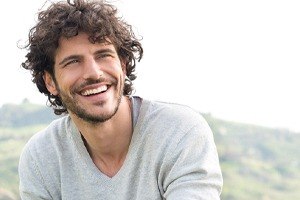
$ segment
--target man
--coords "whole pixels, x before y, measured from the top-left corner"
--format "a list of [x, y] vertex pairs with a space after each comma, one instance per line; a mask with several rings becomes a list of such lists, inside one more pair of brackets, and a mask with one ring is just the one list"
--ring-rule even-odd
[[149, 199], [201, 199], [210, 200], [219, 199], [222, 185], [222, 178], [216, 149], [211, 131], [204, 119], [195, 111], [186, 106], [153, 101], [131, 96], [136, 62], [140, 60], [143, 54], [142, 46], [133, 33], [130, 26], [117, 16], [117, 11], [113, 6], [101, 1], [90, 2], [82, 0], [54, 3], [47, 9], [39, 13], [37, 25], [30, 30], [29, 38], [27, 60], [21, 65], [32, 72], [34, 82], [40, 91], [46, 95], [56, 114], [66, 114], [65, 116], [53, 122], [44, 130], [33, 136], [24, 148], [20, 159], [19, 170], [21, 199], [136, 199], [140, 200]]

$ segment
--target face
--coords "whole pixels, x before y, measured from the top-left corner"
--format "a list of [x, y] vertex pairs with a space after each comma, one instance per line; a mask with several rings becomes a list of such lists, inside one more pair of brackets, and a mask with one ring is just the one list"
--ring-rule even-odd
[[83, 120], [92, 123], [104, 122], [112, 117], [117, 111], [123, 95], [123, 91], [125, 76], [125, 70], [113, 45], [105, 43], [98, 43], [92, 44], [88, 39], [88, 35], [83, 33], [71, 38], [60, 38], [59, 45], [55, 55], [54, 78], [49, 73], [45, 73], [44, 79], [49, 92], [55, 95], [59, 95], [64, 105], [67, 109], [71, 116], [74, 115]]

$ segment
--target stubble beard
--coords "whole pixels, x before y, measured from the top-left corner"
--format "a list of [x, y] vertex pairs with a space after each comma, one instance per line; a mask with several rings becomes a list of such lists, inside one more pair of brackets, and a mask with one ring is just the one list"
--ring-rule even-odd
[[[112, 112], [99, 114], [90, 114], [86, 109], [81, 106], [76, 98], [72, 98], [76, 95], [73, 91], [71, 96], [61, 90], [59, 87], [57, 87], [59, 91], [59, 95], [64, 106], [69, 112], [71, 112], [79, 118], [86, 122], [90, 123], [91, 124], [96, 124], [105, 122], [111, 119], [117, 112], [122, 99], [123, 92], [124, 88], [124, 84], [120, 87], [120, 91], [117, 94], [115, 98], [116, 103]], [[97, 106], [102, 107], [103, 107], [105, 103], [101, 103]]]

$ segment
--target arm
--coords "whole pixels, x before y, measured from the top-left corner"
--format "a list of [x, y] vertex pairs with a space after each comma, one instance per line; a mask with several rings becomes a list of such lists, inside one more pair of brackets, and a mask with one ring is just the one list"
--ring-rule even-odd
[[41, 200], [52, 199], [47, 189], [46, 188], [44, 180], [36, 163], [32, 155], [28, 143], [23, 150], [23, 151], [20, 158], [19, 165], [19, 172], [20, 184], [19, 186], [21, 199], [24, 200]]
[[166, 169], [166, 174], [163, 185], [164, 189], [164, 197], [168, 200], [186, 199], [187, 200], [219, 200], [223, 182], [222, 176], [219, 163], [218, 156], [212, 133], [206, 122], [204, 122], [190, 129], [186, 135], [181, 139], [170, 154], [169, 165]]

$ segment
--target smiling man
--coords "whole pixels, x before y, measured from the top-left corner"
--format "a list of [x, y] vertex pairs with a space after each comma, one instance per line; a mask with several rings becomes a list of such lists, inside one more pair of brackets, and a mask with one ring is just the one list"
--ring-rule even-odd
[[117, 16], [117, 9], [104, 1], [93, 1], [76, 0], [54, 3], [45, 10], [40, 12], [36, 26], [31, 29], [27, 47], [29, 51], [22, 66], [32, 72], [33, 81], [41, 92], [48, 96], [48, 100], [56, 113], [66, 115], [51, 123], [46, 129], [34, 135], [27, 143], [20, 158], [19, 170], [20, 182], [20, 194], [22, 199], [126, 199], [130, 200], [135, 199], [201, 199], [210, 200], [219, 199], [222, 186], [222, 177], [216, 148], [211, 130], [199, 113], [188, 107], [183, 105], [152, 101], [132, 95], [132, 82], [136, 77], [134, 73], [136, 64], [142, 57], [143, 51], [141, 44], [134, 35], [129, 25]]
[[68, 38], [60, 38], [58, 47], [55, 53], [54, 60], [54, 73], [53, 75], [46, 71], [44, 75], [44, 81], [49, 92], [54, 95], [59, 95], [72, 118], [79, 118], [78, 124], [80, 120], [92, 123], [103, 122], [112, 118], [117, 113], [120, 103], [124, 108], [124, 103], [128, 106], [128, 99], [124, 98], [123, 93], [124, 82], [126, 74], [126, 67], [124, 63], [122, 64], [114, 46], [110, 41], [102, 43], [91, 43], [89, 40], [89, 35], [80, 31], [78, 35]]

